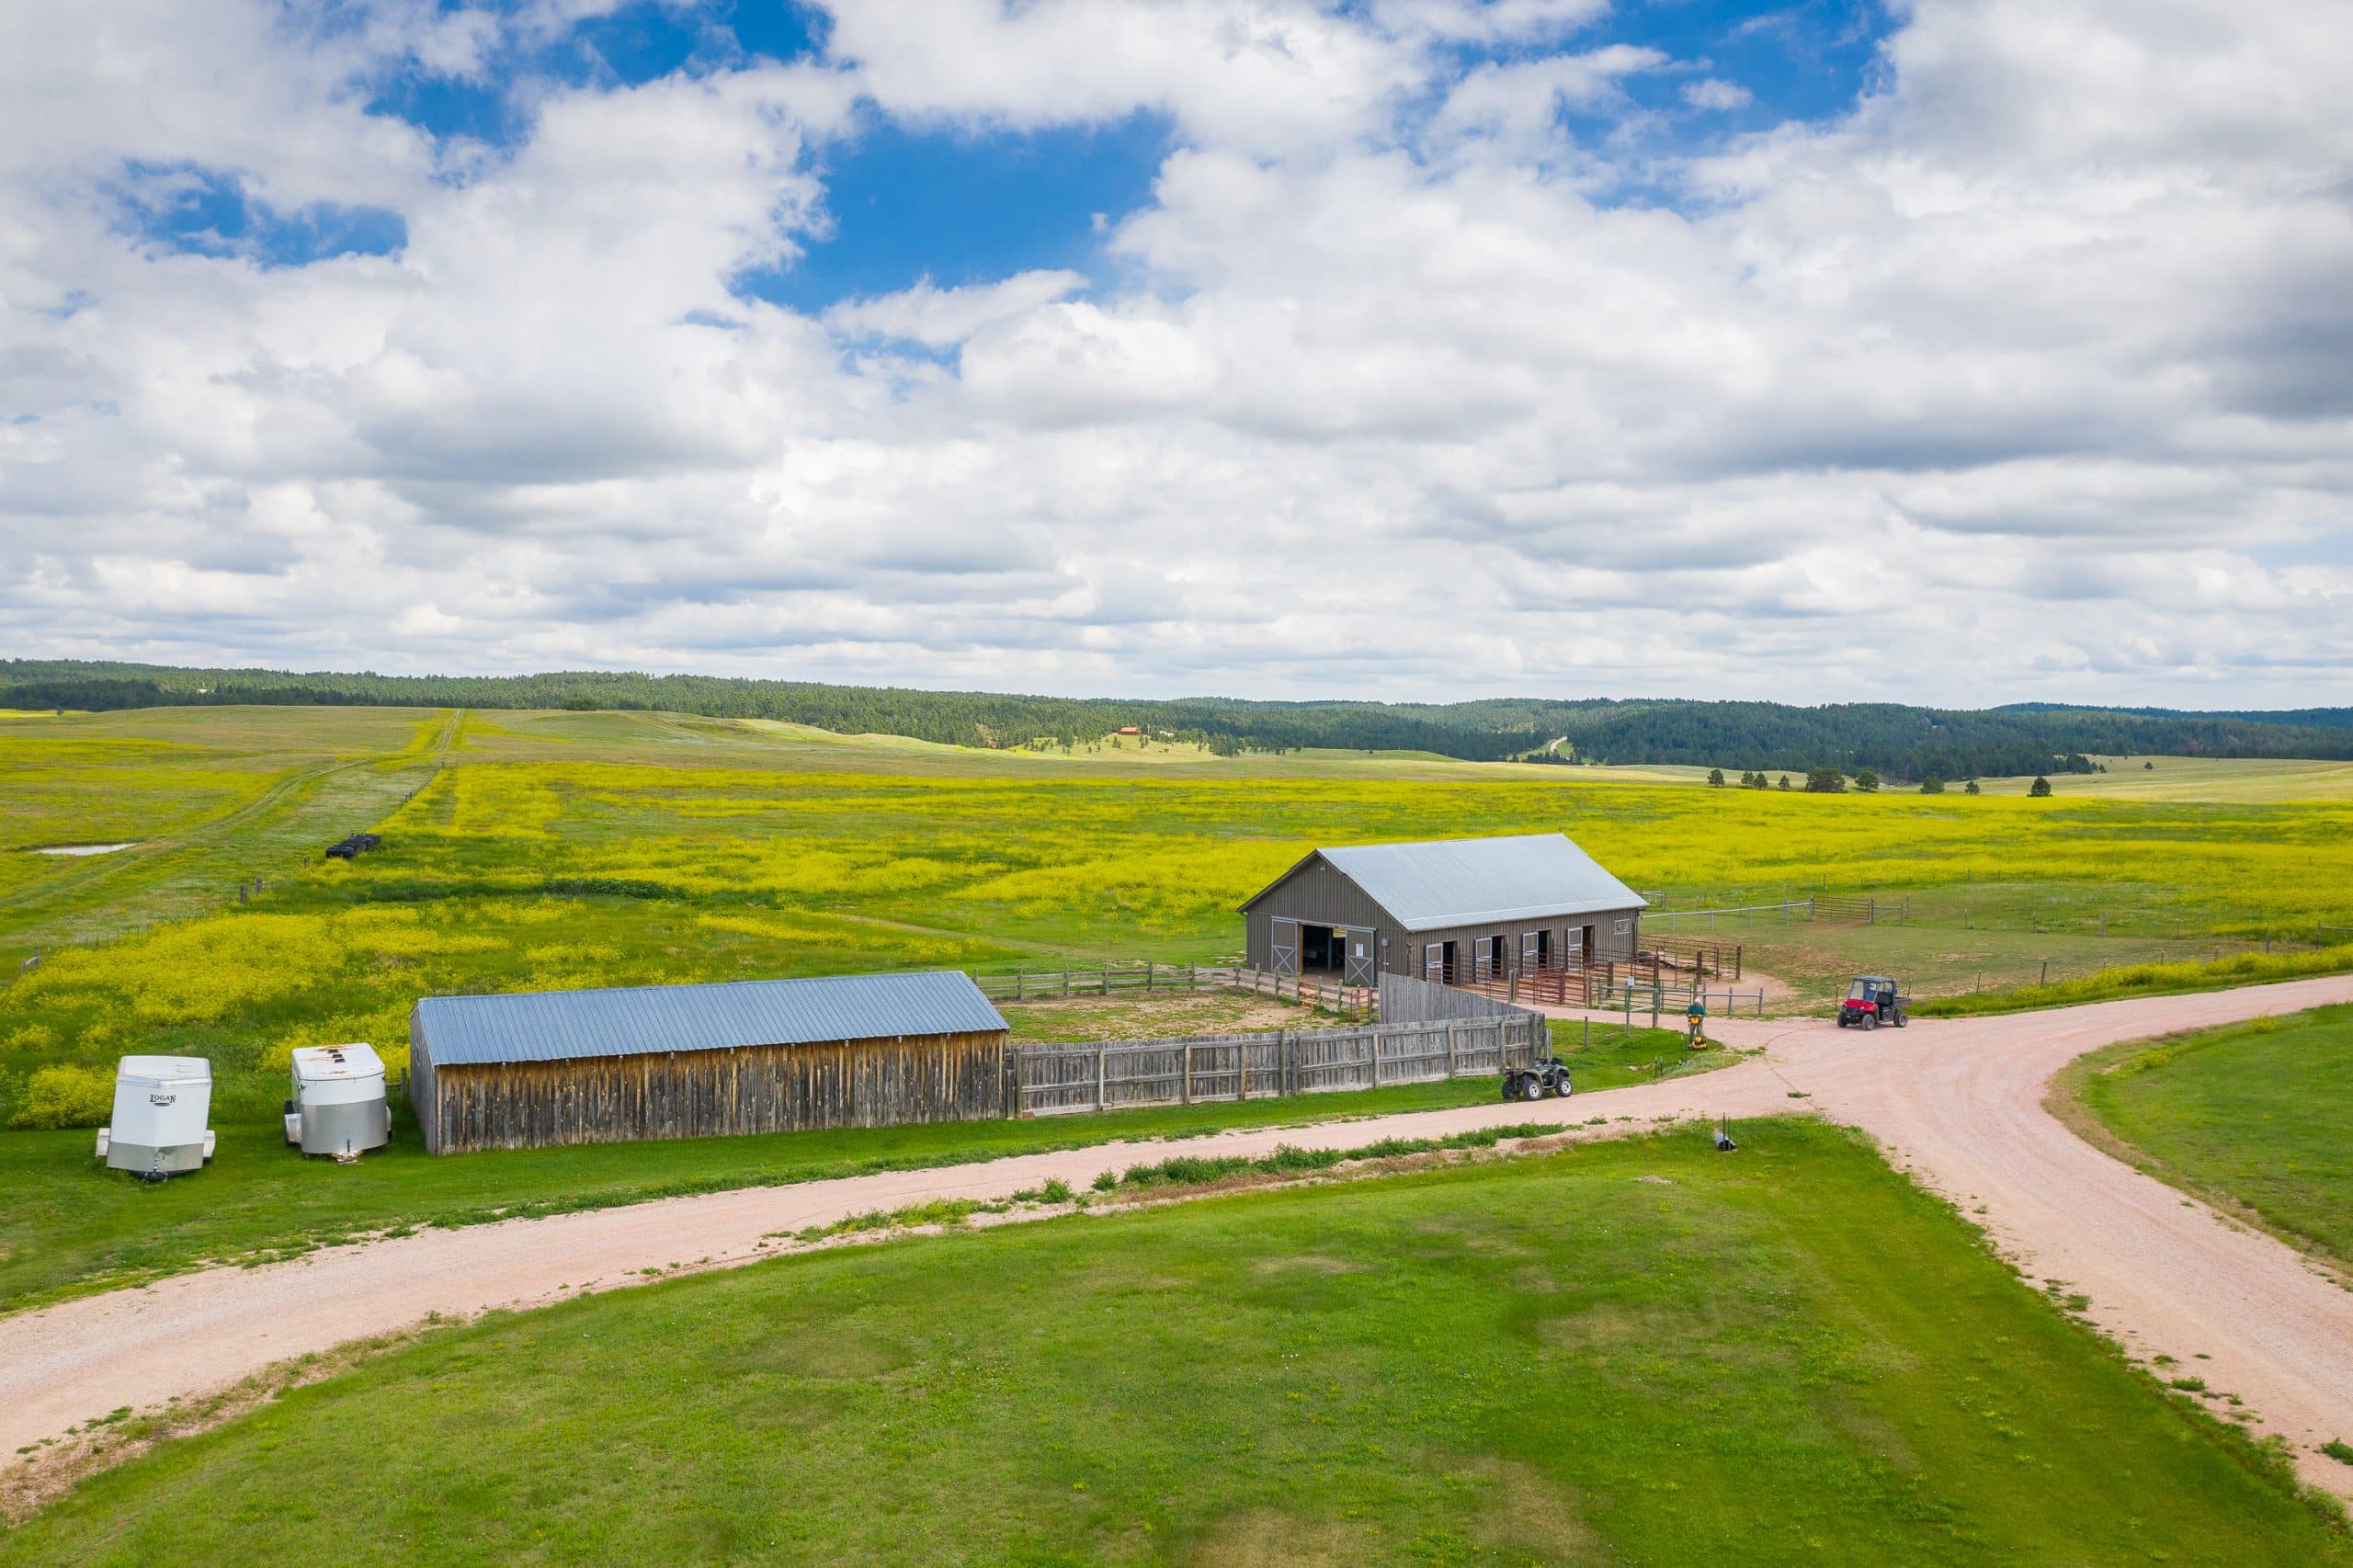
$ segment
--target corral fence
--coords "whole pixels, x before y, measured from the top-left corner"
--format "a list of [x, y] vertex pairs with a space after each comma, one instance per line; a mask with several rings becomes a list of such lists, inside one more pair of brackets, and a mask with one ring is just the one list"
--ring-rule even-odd
[[1811, 918], [1821, 922], [1873, 925], [1885, 921], [1902, 924], [1909, 918], [1909, 894], [1904, 895], [1899, 900], [1881, 900], [1874, 896], [1818, 894], [1807, 901], [1812, 910]]
[[1381, 1022], [1359, 1027], [1210, 1035], [1140, 1041], [1108, 1041], [1075, 1046], [1022, 1046], [1015, 1052], [1016, 1114], [1032, 1116], [1238, 1100], [1382, 1087], [1469, 1076], [1493, 1076], [1532, 1062], [1548, 1037], [1543, 1017], [1472, 994], [1398, 975], [1383, 975], [1381, 990]]
[[979, 990], [993, 1003], [1038, 1001], [1161, 991], [1236, 990], [1345, 1014], [1370, 1017], [1376, 1002], [1371, 987], [1337, 984], [1315, 978], [1282, 974], [1241, 965], [1177, 964], [1139, 960], [1130, 962], [991, 972], [969, 971]]
[[1838, 918], [1827, 914], [1818, 914], [1817, 902], [1869, 903], [1870, 900], [1818, 900], [1812, 898], [1766, 904], [1693, 910], [1654, 910], [1643, 914], [1644, 939], [1655, 939], [1662, 923], [1665, 933], [1674, 934], [1684, 931], [1711, 933], [1721, 928], [1752, 928], [1758, 925], [1789, 924], [1804, 920]]

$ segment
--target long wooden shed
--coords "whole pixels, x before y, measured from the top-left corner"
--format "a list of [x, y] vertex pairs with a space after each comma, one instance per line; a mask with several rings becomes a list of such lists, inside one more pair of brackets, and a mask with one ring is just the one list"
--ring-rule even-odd
[[1643, 899], [1563, 835], [1555, 833], [1322, 848], [1312, 852], [1242, 906], [1248, 963], [1278, 973], [1314, 975], [1353, 984], [1376, 984], [1381, 973], [1400, 973], [1434, 982], [1461, 983], [1537, 969], [1579, 970], [1595, 960], [1629, 960], [1636, 951]]
[[422, 998], [411, 1015], [411, 1098], [429, 1153], [986, 1119], [1006, 1114], [1012, 1087], [1007, 1026], [966, 974], [953, 971], [646, 987]]

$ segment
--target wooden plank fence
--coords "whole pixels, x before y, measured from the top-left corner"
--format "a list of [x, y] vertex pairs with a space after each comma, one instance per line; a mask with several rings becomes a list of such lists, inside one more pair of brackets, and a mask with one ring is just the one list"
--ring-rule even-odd
[[1053, 969], [1020, 969], [1008, 972], [970, 972], [983, 995], [993, 1003], [1052, 1000], [1067, 997], [1160, 991], [1239, 990], [1340, 1013], [1370, 1017], [1376, 999], [1372, 987], [1343, 985], [1321, 980], [1234, 965], [1175, 964], [1142, 960], [1086, 967], [1068, 966]]
[[1342, 1028], [1214, 1035], [1154, 1040], [1017, 1048], [1015, 1070], [1017, 1114], [1024, 1117], [1346, 1091], [1500, 1073], [1532, 1061], [1545, 1032], [1541, 1017], [1518, 1011], [1516, 1016], [1375, 1025]]

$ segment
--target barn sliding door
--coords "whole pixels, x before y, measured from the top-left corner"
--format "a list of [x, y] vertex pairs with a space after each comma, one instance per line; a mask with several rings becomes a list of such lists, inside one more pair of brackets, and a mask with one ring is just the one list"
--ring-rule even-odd
[[1299, 922], [1294, 918], [1272, 917], [1270, 921], [1270, 955], [1273, 971], [1279, 975], [1297, 976], [1300, 971], [1300, 945]]
[[1345, 933], [1344, 983], [1352, 985], [1373, 985], [1378, 983], [1377, 959], [1374, 949], [1375, 932], [1359, 929]]

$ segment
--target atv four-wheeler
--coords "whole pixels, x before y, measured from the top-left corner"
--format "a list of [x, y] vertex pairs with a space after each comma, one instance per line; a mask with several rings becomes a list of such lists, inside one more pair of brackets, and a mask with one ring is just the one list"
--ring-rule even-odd
[[1878, 976], [1859, 976], [1855, 978], [1836, 1018], [1840, 1028], [1858, 1027], [1873, 1030], [1884, 1022], [1901, 1028], [1908, 1024], [1908, 999], [1901, 995], [1893, 979]]
[[1548, 1057], [1526, 1068], [1506, 1068], [1503, 1075], [1502, 1096], [1505, 1100], [1537, 1101], [1548, 1096], [1565, 1097], [1574, 1092], [1567, 1064]]

